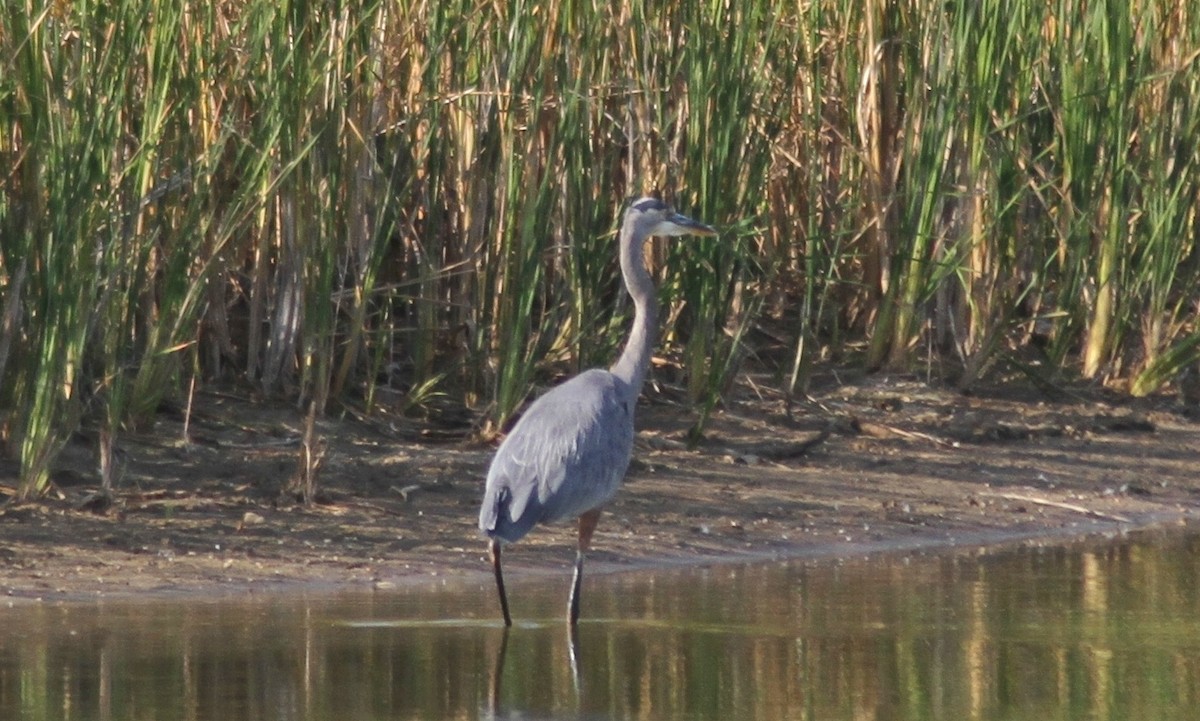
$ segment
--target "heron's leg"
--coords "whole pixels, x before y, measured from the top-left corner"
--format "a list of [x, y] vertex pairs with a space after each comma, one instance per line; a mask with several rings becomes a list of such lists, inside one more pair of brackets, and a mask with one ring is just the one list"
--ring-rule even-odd
[[501, 560], [501, 547], [499, 539], [492, 539], [490, 546], [490, 553], [501, 607], [506, 627], [510, 627], [512, 625], [502, 573]]
[[578, 543], [573, 580], [568, 607], [568, 620], [571, 625], [577, 624], [579, 615], [580, 593], [584, 555], [590, 547], [590, 542], [601, 514], [601, 509], [595, 509], [580, 515], [578, 522]]

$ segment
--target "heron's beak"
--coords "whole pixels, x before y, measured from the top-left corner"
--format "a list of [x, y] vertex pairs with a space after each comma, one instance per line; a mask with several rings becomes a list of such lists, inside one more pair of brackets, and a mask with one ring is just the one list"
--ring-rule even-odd
[[692, 234], [703, 236], [716, 236], [718, 233], [717, 229], [713, 227], [678, 213], [674, 213], [668, 218], [668, 222], [675, 226], [677, 230], [676, 235]]

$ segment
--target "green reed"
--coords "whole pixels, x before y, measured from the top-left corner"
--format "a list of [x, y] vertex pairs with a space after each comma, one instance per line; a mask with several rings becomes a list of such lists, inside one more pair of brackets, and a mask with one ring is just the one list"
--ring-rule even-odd
[[966, 388], [1008, 361], [1046, 375], [1103, 379], [1146, 394], [1168, 385], [1198, 356], [1200, 21], [1187, 1], [956, 3], [823, 0], [793, 7], [676, 2], [651, 10], [638, 3], [477, 3], [245, 1], [214, 4], [161, 0], [43, 3], [27, 0], [5, 8], [0, 37], [0, 441], [20, 462], [24, 495], [43, 493], [57, 448], [77, 429], [96, 439], [104, 488], [117, 480], [112, 453], [126, 430], [151, 421], [156, 407], [191, 381], [242, 379], [301, 408], [433, 413], [454, 403], [503, 428], [535, 388], [616, 355], [630, 314], [615, 257], [615, 233], [626, 198], [658, 189], [683, 210], [723, 227], [721, 237], [649, 245], [664, 307], [661, 352], [680, 360], [698, 433], [750, 353], [774, 372], [785, 395], [802, 388], [819, 360], [939, 373]]

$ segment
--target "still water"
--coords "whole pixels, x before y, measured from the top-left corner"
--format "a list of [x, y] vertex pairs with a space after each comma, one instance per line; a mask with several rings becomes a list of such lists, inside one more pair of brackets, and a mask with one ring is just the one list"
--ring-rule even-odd
[[1064, 546], [1027, 546], [994, 552], [883, 556], [849, 561], [796, 562], [591, 576], [585, 580], [583, 619], [573, 639], [561, 619], [569, 576], [512, 576], [509, 590], [517, 626], [507, 635], [500, 626], [491, 581], [353, 595], [19, 606], [0, 610], [0, 719], [146, 721], [269, 719], [336, 721], [463, 718], [968, 720], [973, 719], [1200, 719], [1200, 535], [1151, 531], [1109, 540]]

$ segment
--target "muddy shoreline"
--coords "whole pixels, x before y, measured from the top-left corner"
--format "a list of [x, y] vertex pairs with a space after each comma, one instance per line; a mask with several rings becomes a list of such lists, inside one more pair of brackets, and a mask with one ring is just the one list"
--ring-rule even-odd
[[[788, 414], [782, 401], [747, 393], [715, 415], [702, 444], [690, 450], [683, 441], [692, 418], [660, 393], [642, 403], [634, 465], [626, 485], [600, 522], [589, 563], [591, 573], [778, 558], [830, 558], [1074, 539], [1191, 522], [1200, 510], [1200, 426], [1172, 395], [1135, 401], [1092, 391], [1074, 391], [1054, 400], [1007, 388], [968, 397], [906, 379], [877, 378], [855, 385], [834, 386]], [[455, 579], [478, 582], [489, 574], [484, 545], [475, 528], [478, 501], [492, 446], [460, 440], [431, 443], [407, 426], [347, 419], [320, 422], [320, 502], [306, 507], [280, 491], [296, 473], [304, 422], [294, 412], [230, 395], [212, 395], [189, 421], [189, 438], [183, 441], [181, 418], [163, 417], [152, 433], [124, 440], [122, 484], [112, 505], [98, 505], [90, 451], [83, 441], [69, 448], [55, 477], [55, 493], [44, 502], [0, 505], [0, 597], [14, 603], [141, 597], [387, 588]], [[514, 576], [567, 574], [573, 555], [573, 528], [556, 526], [537, 530], [506, 554], [506, 570]], [[0, 487], [15, 484], [13, 468], [0, 465]]]

